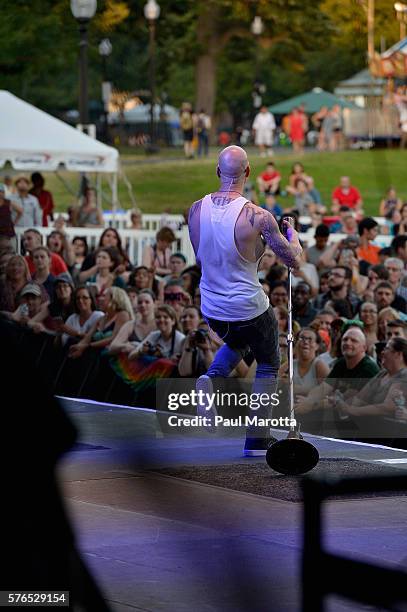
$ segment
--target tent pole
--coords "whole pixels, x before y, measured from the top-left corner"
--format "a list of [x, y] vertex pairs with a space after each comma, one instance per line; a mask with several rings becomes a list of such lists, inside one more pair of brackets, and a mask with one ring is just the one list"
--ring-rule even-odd
[[113, 223], [115, 223], [116, 219], [116, 214], [118, 198], [118, 176], [117, 172], [113, 173], [113, 174], [111, 186], [112, 190], [112, 207], [113, 219]]
[[96, 176], [96, 180], [97, 200], [97, 207], [102, 211], [103, 206], [102, 205], [102, 178], [101, 173], [97, 173]]

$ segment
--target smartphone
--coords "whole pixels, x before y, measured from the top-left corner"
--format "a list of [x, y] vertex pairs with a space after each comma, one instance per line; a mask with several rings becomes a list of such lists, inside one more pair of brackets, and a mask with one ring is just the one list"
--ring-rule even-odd
[[341, 253], [341, 255], [344, 259], [348, 259], [348, 260], [354, 257], [354, 252], [353, 250], [348, 248], [344, 248]]

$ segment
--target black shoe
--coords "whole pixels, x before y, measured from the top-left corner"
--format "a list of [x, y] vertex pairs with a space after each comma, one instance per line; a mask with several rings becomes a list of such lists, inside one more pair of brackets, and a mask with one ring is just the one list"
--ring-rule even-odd
[[277, 441], [277, 439], [270, 437], [265, 438], [246, 438], [244, 449], [244, 456], [254, 457], [257, 456], [265, 456], [268, 448], [270, 445]]

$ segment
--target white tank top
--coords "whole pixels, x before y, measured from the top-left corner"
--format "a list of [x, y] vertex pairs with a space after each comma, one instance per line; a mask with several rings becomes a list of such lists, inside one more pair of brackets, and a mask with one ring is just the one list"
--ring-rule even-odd
[[269, 301], [260, 284], [257, 273], [258, 265], [260, 258], [255, 262], [251, 262], [243, 258], [237, 248], [235, 241], [235, 228], [236, 222], [243, 207], [248, 200], [243, 197], [239, 197], [222, 206], [215, 206], [210, 195], [206, 195], [202, 200], [200, 216], [200, 238], [197, 256], [201, 263], [202, 269], [202, 275], [200, 283], [201, 299], [201, 309], [204, 316], [223, 321], [244, 321], [252, 319], [264, 313], [269, 308]]

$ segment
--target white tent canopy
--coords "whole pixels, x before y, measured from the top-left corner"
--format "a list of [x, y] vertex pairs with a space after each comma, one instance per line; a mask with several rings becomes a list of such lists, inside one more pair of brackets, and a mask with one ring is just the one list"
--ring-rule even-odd
[[117, 173], [119, 164], [119, 155], [117, 150], [102, 143], [90, 137], [69, 125], [40, 110], [6, 91], [0, 89], [0, 169], [9, 161], [14, 169], [25, 171], [56, 171], [60, 164], [64, 164], [67, 170], [80, 172]]

